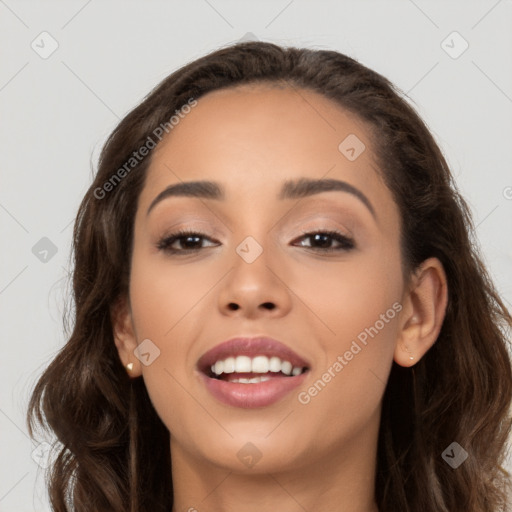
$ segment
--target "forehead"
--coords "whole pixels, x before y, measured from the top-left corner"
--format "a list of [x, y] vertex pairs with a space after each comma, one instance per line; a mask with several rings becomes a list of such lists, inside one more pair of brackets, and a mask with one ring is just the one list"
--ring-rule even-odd
[[367, 195], [374, 196], [376, 203], [382, 202], [383, 194], [389, 194], [380, 177], [374, 157], [368, 126], [355, 115], [345, 110], [333, 101], [316, 92], [297, 88], [263, 84], [255, 84], [213, 91], [199, 98], [197, 105], [181, 116], [180, 121], [154, 150], [140, 204], [147, 206], [155, 196], [168, 185], [182, 181], [209, 180], [222, 182], [228, 197], [253, 197], [260, 200], [277, 199], [277, 192], [284, 180], [304, 177], [341, 179], [365, 191]]

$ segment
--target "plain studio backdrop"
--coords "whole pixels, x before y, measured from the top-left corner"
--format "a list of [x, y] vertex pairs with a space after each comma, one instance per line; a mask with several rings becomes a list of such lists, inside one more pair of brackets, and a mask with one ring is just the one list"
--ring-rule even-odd
[[0, 281], [2, 384], [0, 394], [1, 463], [0, 468], [0, 511], [49, 511], [43, 480], [44, 446], [37, 446], [28, 438], [24, 418], [28, 396], [36, 379], [65, 341], [62, 326], [63, 303], [69, 290], [67, 283], [72, 224], [80, 201], [92, 180], [91, 163], [95, 166], [102, 143], [121, 118], [141, 100], [161, 79], [182, 65], [228, 43], [244, 39], [256, 39], [284, 44], [342, 51], [385, 76], [406, 93], [428, 125], [445, 154], [459, 186], [471, 208], [486, 263], [505, 301], [512, 305], [512, 30], [512, 1], [436, 1], [419, 0], [379, 1], [318, 1], [290, 0], [248, 2], [215, 0], [125, 2], [89, 0], [41, 3], [10, 0], [0, 0], [0, 43], [3, 51], [0, 72], [1, 139], [2, 144], [0, 206], [2, 248]]

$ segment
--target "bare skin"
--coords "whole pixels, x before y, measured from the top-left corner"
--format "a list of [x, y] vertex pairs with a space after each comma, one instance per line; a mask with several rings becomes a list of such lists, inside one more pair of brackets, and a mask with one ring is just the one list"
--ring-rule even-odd
[[[431, 257], [408, 280], [403, 280], [399, 242], [400, 214], [390, 192], [377, 173], [369, 133], [362, 122], [322, 96], [309, 91], [263, 86], [242, 87], [208, 93], [155, 150], [136, 213], [129, 299], [114, 310], [114, 336], [122, 364], [133, 363], [132, 377], [142, 376], [156, 410], [171, 433], [172, 475], [175, 500], [172, 512], [190, 511], [256, 512], [260, 510], [377, 512], [374, 494], [377, 441], [382, 398], [393, 360], [404, 367], [416, 364], [437, 339], [445, 313], [447, 297], [446, 276], [439, 261]], [[246, 410], [218, 402], [204, 386], [195, 367], [200, 356], [217, 344], [234, 336], [267, 335], [280, 340], [312, 364], [304, 384], [272, 406]], [[364, 193], [374, 212], [357, 196], [345, 191], [326, 191], [298, 199], [278, 199], [282, 182], [301, 178], [343, 180]], [[189, 197], [167, 197], [147, 212], [154, 198], [169, 185], [194, 180], [214, 180], [225, 188], [224, 200]], [[193, 245], [185, 238], [172, 243], [175, 250], [198, 247], [186, 254], [174, 254], [157, 249], [158, 240], [182, 227], [202, 235], [202, 242]], [[367, 327], [384, 325], [339, 372], [332, 367]], [[355, 248], [347, 249], [331, 238], [331, 253], [306, 233], [334, 230], [353, 239]], [[146, 367], [132, 353], [143, 339], [149, 339], [160, 349], [160, 356]], [[356, 134], [367, 148], [352, 162], [337, 147], [349, 134]], [[250, 235], [264, 250], [250, 265], [235, 250]], [[236, 455], [248, 442], [256, 446], [262, 458], [250, 468]], [[330, 369], [331, 379], [318, 393], [307, 391]], [[398, 305], [392, 318], [389, 310]]]

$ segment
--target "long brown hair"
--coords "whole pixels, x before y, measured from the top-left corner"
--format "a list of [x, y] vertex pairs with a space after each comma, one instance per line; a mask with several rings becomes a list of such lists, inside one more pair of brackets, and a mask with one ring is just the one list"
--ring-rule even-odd
[[[118, 172], [139, 148], [187, 102], [216, 89], [257, 82], [315, 91], [353, 113], [368, 125], [378, 167], [401, 213], [401, 248], [406, 276], [428, 257], [439, 257], [447, 273], [449, 296], [445, 319], [436, 343], [416, 365], [407, 369], [394, 363], [384, 396], [379, 436], [375, 495], [380, 512], [496, 512], [503, 509], [510, 476], [502, 467], [507, 439], [511, 427], [512, 369], [507, 345], [512, 319], [496, 290], [480, 257], [469, 209], [457, 189], [443, 155], [423, 121], [390, 81], [342, 53], [280, 46], [262, 42], [246, 42], [224, 47], [184, 66], [166, 78], [120, 122], [103, 147], [95, 178], [80, 206], [74, 227], [73, 244], [74, 266], [73, 275], [74, 325], [68, 341], [40, 378], [29, 403], [27, 420], [32, 437], [37, 423], [57, 436], [57, 456], [48, 475], [49, 496], [55, 512], [74, 511], [156, 512], [170, 510], [173, 500], [169, 433], [152, 406], [142, 378], [130, 379], [119, 359], [113, 340], [111, 311], [116, 299], [128, 293], [134, 217], [152, 153], [124, 173]], [[441, 455], [455, 441], [469, 454], [467, 460], [454, 470]], [[123, 178], [113, 182], [115, 173]]]

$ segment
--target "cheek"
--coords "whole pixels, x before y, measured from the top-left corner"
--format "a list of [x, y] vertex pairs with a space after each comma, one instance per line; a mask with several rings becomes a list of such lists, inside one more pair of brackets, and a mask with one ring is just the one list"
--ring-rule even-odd
[[307, 300], [307, 304], [317, 320], [317, 340], [322, 346], [319, 352], [321, 356], [311, 383], [301, 390], [302, 394], [297, 397], [300, 404], [305, 406], [309, 414], [321, 416], [328, 410], [333, 423], [346, 421], [347, 411], [351, 411], [351, 417], [364, 421], [368, 420], [380, 403], [391, 368], [398, 330], [398, 314], [402, 307], [400, 303], [402, 282], [399, 254], [387, 246], [375, 251], [367, 251], [340, 263], [302, 269], [300, 290], [297, 294]]
[[355, 436], [378, 412], [391, 367], [397, 334], [398, 314], [402, 307], [399, 301], [401, 287], [400, 260], [388, 264], [386, 259], [362, 258], [344, 266], [340, 266], [334, 279], [332, 271], [316, 272], [316, 287], [304, 274], [304, 286], [301, 292], [303, 296], [308, 298], [308, 305], [321, 321], [318, 325], [318, 342], [322, 344], [321, 358], [309, 383], [297, 392], [297, 402], [305, 420], [305, 429], [311, 428], [311, 436], [317, 427], [323, 431], [327, 440], [332, 429], [332, 436], [340, 435], [341, 428], [348, 437]]
[[191, 366], [194, 362], [190, 356], [190, 346], [198, 326], [196, 308], [201, 309], [201, 302], [207, 291], [213, 287], [218, 278], [198, 265], [191, 271], [186, 272], [180, 265], [172, 265], [163, 258], [145, 255], [134, 253], [130, 281], [130, 297], [134, 324], [139, 344], [143, 339], [150, 339], [158, 349], [158, 356], [150, 365], [142, 367], [144, 381], [153, 406], [164, 423], [171, 432], [191, 432], [193, 425], [186, 414], [176, 414], [176, 411], [193, 410], [196, 415], [201, 413], [194, 409], [194, 403], [187, 391]]
[[182, 265], [169, 262], [163, 257], [158, 257], [134, 254], [130, 279], [130, 295], [135, 325], [140, 336], [158, 339], [163, 342], [172, 338], [174, 329], [186, 316], [192, 314], [195, 307], [200, 303], [206, 292], [212, 288], [218, 280], [217, 274], [213, 273], [211, 267], [206, 268], [202, 265]]
[[[317, 319], [319, 338], [325, 340], [327, 353], [349, 347], [351, 342], [357, 335], [378, 322], [381, 331], [392, 338], [395, 332], [387, 327], [395, 324], [396, 310], [391, 306], [401, 298], [402, 282], [399, 254], [392, 254], [391, 248], [379, 247], [379, 250], [363, 251], [352, 255], [342, 262], [329, 262], [322, 264], [298, 265], [295, 278], [292, 277], [293, 289], [308, 307], [306, 311], [311, 311]], [[384, 315], [385, 328], [382, 328], [381, 315]]]

